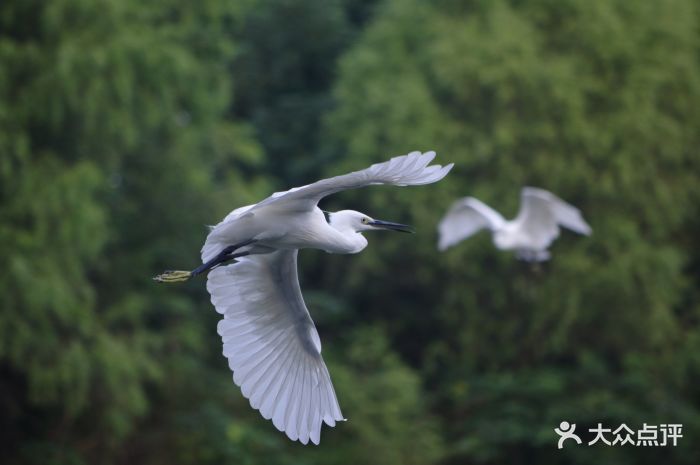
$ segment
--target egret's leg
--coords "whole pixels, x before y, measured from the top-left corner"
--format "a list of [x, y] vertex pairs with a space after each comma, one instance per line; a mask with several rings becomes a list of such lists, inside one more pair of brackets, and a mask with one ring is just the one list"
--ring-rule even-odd
[[236, 250], [240, 248], [256, 242], [255, 238], [246, 241], [226, 247], [218, 254], [215, 257], [191, 271], [179, 270], [169, 270], [153, 278], [156, 282], [181, 282], [186, 281], [193, 277], [203, 273], [223, 263], [245, 255], [249, 255], [249, 252], [233, 253]]
[[231, 260], [238, 257], [232, 255], [243, 256], [249, 254], [244, 252], [244, 255], [233, 254], [234, 251], [240, 248], [256, 242], [255, 238], [246, 241], [226, 247], [213, 258], [191, 271], [191, 275], [195, 276], [204, 272], [226, 261]]
[[241, 257], [245, 256], [250, 255], [251, 252], [245, 251], [238, 253], [231, 253], [224, 255], [219, 254], [217, 257], [200, 266], [191, 272], [191, 276], [195, 276], [205, 272], [218, 266], [224, 263], [235, 259]]

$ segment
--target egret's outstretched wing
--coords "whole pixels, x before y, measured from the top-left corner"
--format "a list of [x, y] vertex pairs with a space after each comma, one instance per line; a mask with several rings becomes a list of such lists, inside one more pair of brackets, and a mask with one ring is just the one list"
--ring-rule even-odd
[[546, 190], [529, 187], [524, 187], [521, 193], [521, 205], [520, 210], [515, 220], [531, 238], [543, 247], [548, 246], [559, 234], [559, 225], [581, 234], [587, 235], [591, 234], [591, 228], [584, 220], [579, 210]]
[[[305, 186], [294, 188], [284, 192], [278, 192], [256, 204], [239, 208], [233, 211], [222, 221], [211, 229], [202, 249], [202, 261], [210, 259], [224, 247], [231, 244], [233, 231], [237, 226], [237, 221], [243, 218], [261, 215], [266, 211], [307, 211], [315, 208], [322, 198], [335, 192], [377, 184], [388, 184], [401, 186], [429, 184], [441, 179], [452, 169], [453, 163], [443, 167], [439, 165], [427, 166], [435, 158], [435, 152], [412, 152], [406, 155], [396, 157], [386, 162], [375, 164], [366, 169], [319, 181]], [[241, 241], [251, 237], [240, 237]]]
[[439, 238], [438, 246], [439, 250], [444, 250], [456, 244], [474, 234], [480, 230], [486, 228], [493, 230], [500, 228], [505, 221], [501, 215], [490, 207], [477, 199], [472, 197], [467, 197], [454, 202], [453, 204], [441, 221], [438, 226]]
[[271, 419], [276, 427], [290, 438], [306, 444], [310, 439], [314, 444], [319, 444], [322, 422], [335, 427], [335, 422], [343, 419], [327, 369], [321, 355], [321, 343], [316, 329], [303, 300], [297, 277], [297, 250], [281, 250], [268, 254], [242, 257], [239, 262], [214, 269], [209, 273], [207, 287], [216, 310], [224, 316], [217, 326], [223, 341], [223, 353], [228, 358], [234, 381], [241, 389], [253, 408], [259, 410], [265, 419]]
[[416, 151], [402, 156], [397, 156], [386, 162], [374, 164], [368, 168], [343, 175], [318, 181], [308, 185], [273, 194], [253, 207], [252, 212], [261, 208], [277, 206], [287, 209], [307, 210], [315, 207], [321, 199], [331, 194], [345, 190], [380, 184], [387, 184], [401, 186], [430, 184], [443, 178], [453, 167], [452, 163], [445, 166], [435, 165], [427, 166], [435, 157], [435, 152], [431, 151], [423, 153]]

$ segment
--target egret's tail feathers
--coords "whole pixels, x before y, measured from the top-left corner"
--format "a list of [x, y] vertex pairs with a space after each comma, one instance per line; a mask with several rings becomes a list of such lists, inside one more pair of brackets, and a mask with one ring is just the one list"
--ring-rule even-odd
[[175, 270], [168, 270], [163, 273], [154, 277], [153, 280], [157, 282], [165, 283], [169, 283], [182, 282], [189, 280], [192, 275], [191, 271]]

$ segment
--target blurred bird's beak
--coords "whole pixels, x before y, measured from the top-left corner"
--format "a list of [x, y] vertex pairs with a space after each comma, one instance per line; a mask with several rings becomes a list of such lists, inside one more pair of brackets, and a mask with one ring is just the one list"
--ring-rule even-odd
[[408, 225], [390, 222], [378, 220], [373, 220], [368, 224], [377, 228], [396, 231], [409, 233], [413, 233], [416, 231], [412, 227]]

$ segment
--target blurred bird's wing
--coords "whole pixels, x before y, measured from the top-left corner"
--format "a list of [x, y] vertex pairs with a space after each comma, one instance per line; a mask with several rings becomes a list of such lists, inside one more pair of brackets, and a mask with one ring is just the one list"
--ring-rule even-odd
[[518, 214], [514, 221], [522, 228], [525, 233], [541, 247], [547, 247], [559, 234], [559, 225], [581, 234], [588, 235], [592, 232], [590, 226], [586, 223], [578, 209], [567, 203], [548, 191], [541, 189], [529, 187], [524, 187], [521, 193], [521, 206]]
[[208, 276], [207, 287], [216, 310], [225, 317], [218, 323], [218, 331], [223, 341], [223, 353], [228, 359], [235, 384], [240, 386], [243, 394], [265, 419], [271, 419], [276, 427], [290, 438], [306, 444], [310, 440], [315, 444], [319, 444], [322, 422], [334, 427], [336, 422], [343, 419], [328, 371], [321, 355], [321, 345], [318, 333], [305, 305], [299, 285], [297, 271], [297, 250], [279, 250], [269, 254], [242, 257], [235, 263], [213, 269]]
[[374, 185], [384, 184], [400, 186], [431, 184], [442, 179], [453, 167], [452, 163], [445, 166], [435, 165], [427, 166], [437, 155], [432, 151], [423, 153], [416, 151], [405, 155], [395, 157], [388, 161], [375, 164], [365, 169], [326, 179], [304, 186], [291, 189], [287, 191], [275, 193], [254, 206], [250, 211], [254, 212], [259, 209], [277, 207], [287, 210], [309, 210], [314, 208], [322, 198], [340, 191]]
[[472, 197], [468, 197], [459, 200], [454, 203], [440, 222], [438, 226], [439, 237], [438, 250], [444, 250], [469, 237], [482, 229], [487, 228], [493, 231], [500, 228], [506, 222], [501, 214], [477, 199]]

